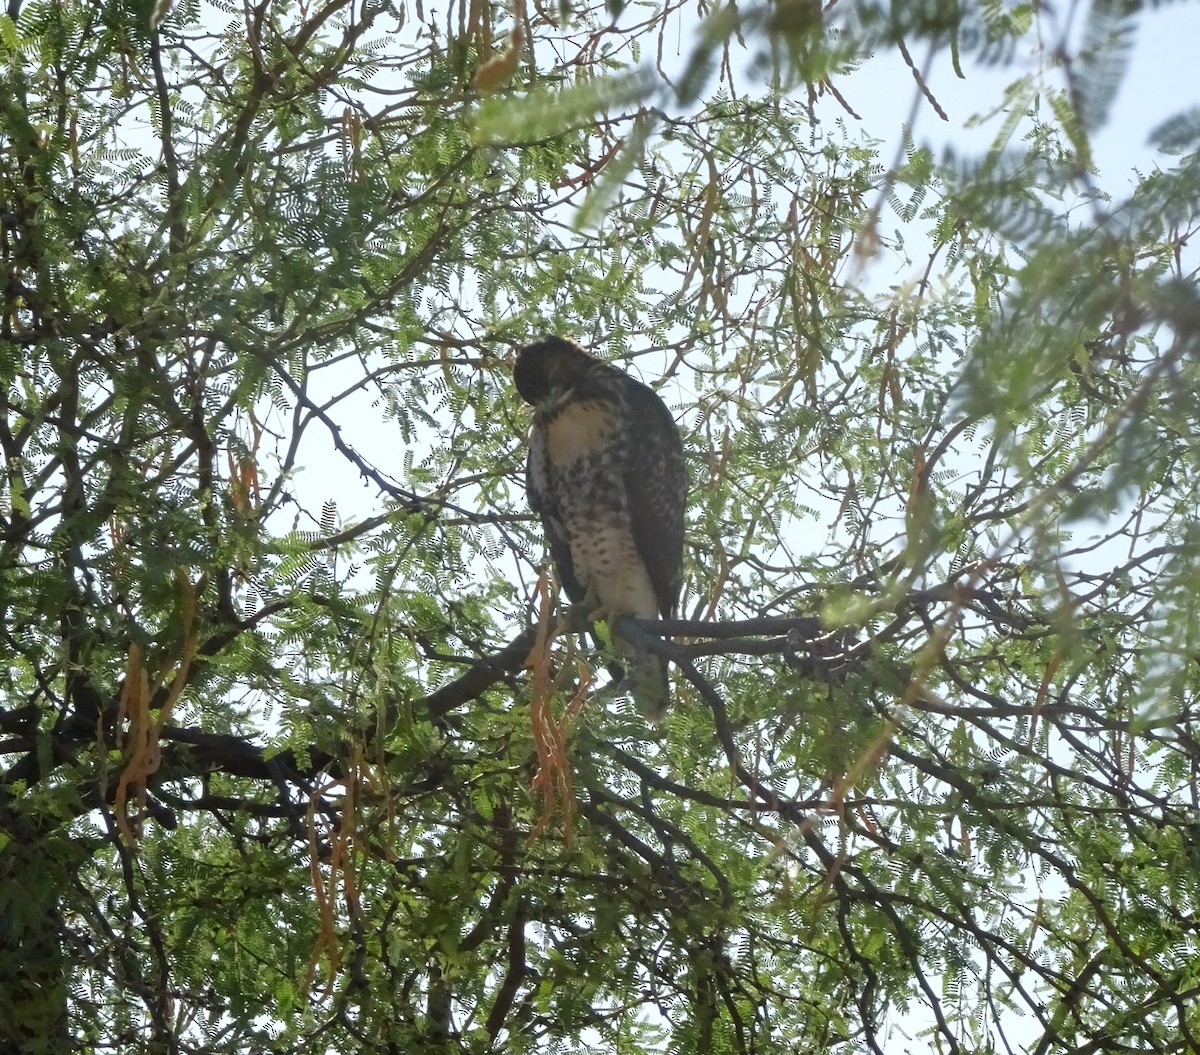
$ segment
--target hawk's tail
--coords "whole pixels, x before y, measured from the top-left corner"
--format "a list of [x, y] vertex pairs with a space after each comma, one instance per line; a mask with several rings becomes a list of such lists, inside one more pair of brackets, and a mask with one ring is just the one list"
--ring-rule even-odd
[[649, 722], [656, 724], [664, 718], [671, 703], [667, 659], [650, 653], [630, 650], [627, 654], [627, 666], [626, 683], [636, 705]]

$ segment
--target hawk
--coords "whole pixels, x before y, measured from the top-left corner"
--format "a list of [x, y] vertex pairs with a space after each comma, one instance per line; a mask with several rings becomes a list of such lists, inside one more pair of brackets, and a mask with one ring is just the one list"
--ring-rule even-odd
[[[528, 503], [540, 517], [562, 587], [573, 602], [586, 602], [600, 617], [673, 618], [682, 585], [682, 558], [687, 480], [680, 434], [668, 408], [651, 388], [568, 340], [552, 335], [520, 349], [512, 371], [517, 392], [534, 407], [526, 470]], [[636, 703], [651, 721], [661, 720], [670, 702], [666, 659], [643, 652], [614, 634], [614, 645], [628, 663], [627, 684]]]

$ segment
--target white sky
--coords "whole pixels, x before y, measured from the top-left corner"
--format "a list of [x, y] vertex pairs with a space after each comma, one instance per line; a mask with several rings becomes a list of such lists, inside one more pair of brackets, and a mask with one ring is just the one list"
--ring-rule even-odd
[[[1200, 67], [1196, 49], [1200, 34], [1200, 7], [1176, 2], [1142, 11], [1134, 20], [1137, 30], [1132, 56], [1107, 123], [1093, 139], [1093, 154], [1103, 188], [1119, 196], [1133, 188], [1135, 168], [1146, 172], [1154, 165], [1155, 153], [1147, 144], [1149, 133], [1165, 119], [1200, 103]], [[943, 50], [934, 60], [925, 80], [951, 120], [944, 122], [923, 99], [918, 106], [914, 132], [917, 143], [933, 146], [936, 157], [947, 144], [961, 154], [986, 150], [998, 123], [994, 119], [983, 127], [967, 127], [972, 117], [987, 113], [1002, 100], [1005, 87], [1023, 72], [1037, 70], [1033, 55], [1025, 67], [1003, 66], [985, 69], [963, 63], [966, 79], [956, 77], [948, 52]], [[854, 74], [836, 80], [839, 89], [863, 119], [862, 128], [893, 146], [914, 105], [915, 81], [896, 50], [877, 55]], [[913, 48], [913, 58], [920, 66], [926, 57], [922, 48]], [[1073, 17], [1076, 28], [1083, 19], [1082, 10]], [[891, 161], [885, 149], [882, 160]]]

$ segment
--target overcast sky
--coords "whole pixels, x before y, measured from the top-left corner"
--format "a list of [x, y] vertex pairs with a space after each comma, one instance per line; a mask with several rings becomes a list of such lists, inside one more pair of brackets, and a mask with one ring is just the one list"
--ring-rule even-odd
[[[1137, 30], [1132, 57], [1107, 123], [1093, 139], [1093, 152], [1103, 188], [1120, 196], [1133, 187], [1135, 167], [1147, 171], [1158, 156], [1148, 145], [1148, 135], [1163, 119], [1200, 104], [1200, 60], [1197, 56], [1197, 43], [1200, 39], [1200, 5], [1171, 3], [1142, 11], [1135, 20]], [[967, 128], [971, 117], [990, 111], [1002, 99], [1005, 87], [1020, 74], [1038, 68], [1032, 55], [1027, 63], [990, 69], [965, 66], [966, 79], [957, 78], [945, 50], [935, 58], [927, 79], [932, 91], [950, 119], [944, 122], [923, 99], [916, 109], [915, 136], [918, 143], [929, 143], [939, 155], [941, 147], [952, 145], [959, 154], [986, 150], [999, 123], [995, 118], [984, 127]], [[869, 61], [857, 72], [836, 81], [847, 100], [863, 118], [862, 127], [869, 133], [893, 142], [912, 112], [915, 84], [898, 52], [893, 49]], [[1083, 21], [1082, 9], [1071, 20], [1076, 29]], [[914, 48], [914, 61], [924, 62], [924, 52]]]

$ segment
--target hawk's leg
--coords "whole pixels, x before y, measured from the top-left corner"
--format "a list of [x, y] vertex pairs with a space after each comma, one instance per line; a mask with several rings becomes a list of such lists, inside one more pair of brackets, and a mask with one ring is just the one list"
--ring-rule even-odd
[[583, 598], [561, 610], [555, 632], [555, 636], [565, 634], [586, 632], [595, 622], [608, 620], [608, 607], [600, 603], [597, 591], [594, 586], [589, 586]]
[[589, 584], [582, 600], [578, 603], [578, 607], [585, 613], [586, 620], [590, 624], [603, 621], [607, 623], [611, 610], [611, 606], [602, 603], [597, 589], [594, 584]]

